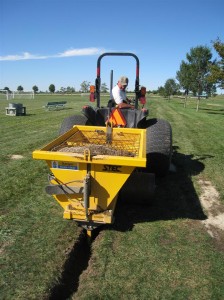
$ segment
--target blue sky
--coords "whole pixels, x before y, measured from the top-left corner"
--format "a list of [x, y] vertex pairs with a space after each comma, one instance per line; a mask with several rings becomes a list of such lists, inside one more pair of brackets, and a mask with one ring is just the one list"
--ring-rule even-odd
[[[15, 91], [20, 84], [27, 92], [36, 84], [42, 92], [48, 90], [49, 84], [55, 84], [56, 88], [71, 86], [78, 90], [84, 79], [94, 85], [96, 74], [96, 65], [98, 56], [104, 52], [131, 52], [136, 54], [140, 61], [140, 84], [151, 90], [163, 85], [167, 79], [174, 78], [182, 60], [186, 60], [186, 54], [192, 48], [200, 45], [210, 47], [215, 59], [217, 55], [210, 42], [218, 37], [224, 42], [224, 0], [119, 0], [0, 0], [0, 89], [7, 87]], [[134, 89], [135, 67], [135, 60], [131, 57], [104, 57], [101, 62], [101, 79], [110, 87], [110, 70], [114, 72], [114, 84], [121, 75], [127, 75], [130, 80], [129, 89]]]

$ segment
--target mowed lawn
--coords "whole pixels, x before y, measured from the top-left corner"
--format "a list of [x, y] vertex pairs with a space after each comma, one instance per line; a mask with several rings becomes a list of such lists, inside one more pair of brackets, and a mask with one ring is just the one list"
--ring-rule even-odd
[[[158, 179], [155, 196], [149, 205], [137, 205], [118, 202], [114, 225], [102, 228], [97, 234], [91, 245], [87, 243], [81, 229], [72, 221], [63, 220], [61, 208], [51, 196], [46, 195], [44, 188], [48, 182], [47, 178], [48, 170], [45, 162], [32, 160], [32, 152], [57, 137], [61, 122], [65, 117], [80, 112], [82, 105], [88, 104], [88, 97], [73, 96], [43, 95], [31, 100], [11, 101], [22, 104], [27, 107], [27, 116], [15, 117], [4, 115], [8, 101], [0, 101], [0, 128], [1, 136], [0, 169], [1, 191], [0, 195], [1, 211], [1, 299], [224, 299], [224, 234], [220, 224], [224, 221], [223, 217], [224, 207], [223, 177], [224, 147], [224, 98], [220, 97], [201, 101], [199, 111], [196, 113], [196, 99], [190, 99], [185, 109], [181, 98], [174, 98], [169, 101], [162, 98], [148, 96], [148, 106], [151, 117], [163, 118], [171, 123], [173, 131], [173, 170], [166, 178]], [[60, 101], [67, 100], [66, 108], [59, 111], [47, 111], [43, 106], [49, 101]], [[206, 223], [210, 216], [217, 217], [218, 223]], [[103, 104], [107, 102], [107, 98], [103, 98]]]

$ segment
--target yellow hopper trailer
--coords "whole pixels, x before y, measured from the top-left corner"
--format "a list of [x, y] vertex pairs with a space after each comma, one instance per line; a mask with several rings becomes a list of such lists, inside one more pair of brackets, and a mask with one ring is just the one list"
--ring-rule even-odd
[[[140, 193], [143, 189], [142, 195], [153, 192], [154, 188], [154, 175], [143, 172], [146, 165], [146, 129], [126, 128], [119, 128], [88, 126], [81, 126], [77, 125], [41, 149], [33, 151], [33, 158], [38, 159], [45, 160], [50, 170], [49, 180], [49, 184], [46, 188], [46, 192], [54, 197], [64, 209], [64, 218], [75, 220], [84, 227], [91, 236], [91, 230], [103, 224], [112, 224], [118, 194], [123, 187], [127, 193], [127, 197], [133, 196], [134, 190], [137, 196], [141, 197]], [[141, 183], [135, 181], [139, 178]], [[131, 183], [127, 186], [128, 179]]]

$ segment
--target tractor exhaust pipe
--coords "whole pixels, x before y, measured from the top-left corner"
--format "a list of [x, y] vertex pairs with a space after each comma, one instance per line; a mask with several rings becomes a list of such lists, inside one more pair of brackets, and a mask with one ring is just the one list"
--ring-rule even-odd
[[110, 77], [110, 99], [113, 99], [112, 91], [113, 87], [113, 70], [111, 70]]

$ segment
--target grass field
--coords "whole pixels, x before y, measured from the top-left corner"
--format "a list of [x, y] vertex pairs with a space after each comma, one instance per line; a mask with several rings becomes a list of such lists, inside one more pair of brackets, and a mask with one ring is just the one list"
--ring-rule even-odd
[[[224, 299], [224, 234], [222, 225], [224, 221], [224, 178], [224, 134], [223, 129], [224, 121], [224, 97], [219, 97], [201, 101], [200, 108], [196, 113], [196, 100], [190, 99], [185, 109], [181, 99], [174, 98], [169, 101], [156, 97], [148, 97], [148, 105], [150, 116], [166, 119], [171, 123], [173, 131], [173, 163], [177, 169], [166, 178], [158, 180], [155, 196], [150, 205], [146, 206], [128, 205], [119, 201], [116, 210], [116, 219], [114, 225], [100, 230], [91, 245], [88, 244], [82, 231], [75, 222], [63, 220], [61, 208], [51, 196], [46, 195], [44, 188], [47, 183], [48, 169], [44, 162], [32, 160], [32, 152], [56, 137], [62, 121], [65, 117], [80, 112], [82, 105], [88, 104], [88, 97], [48, 95], [41, 95], [32, 100], [19, 100], [27, 109], [27, 116], [15, 117], [4, 115], [8, 101], [0, 101], [0, 130], [1, 134], [0, 171], [1, 191], [0, 195], [1, 211], [1, 299], [14, 299]], [[49, 101], [60, 101], [67, 100], [66, 108], [59, 111], [47, 111], [43, 106]], [[108, 101], [103, 98], [103, 105]]]

